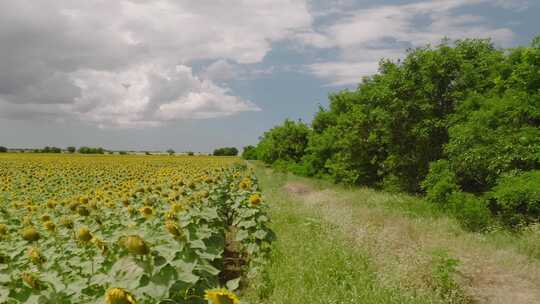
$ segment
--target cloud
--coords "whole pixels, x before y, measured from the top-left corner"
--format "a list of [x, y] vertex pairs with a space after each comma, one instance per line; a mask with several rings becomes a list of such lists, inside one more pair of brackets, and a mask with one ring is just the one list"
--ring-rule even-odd
[[[129, 127], [158, 125], [169, 120], [214, 117], [259, 109], [253, 103], [236, 96], [227, 86], [220, 83], [233, 76], [227, 66], [259, 63], [271, 49], [273, 42], [286, 39], [311, 26], [312, 18], [305, 3], [297, 0], [255, 1], [128, 0], [114, 1], [84, 1], [62, 0], [51, 2], [24, 0], [0, 1], [0, 116], [20, 119], [40, 117], [47, 119], [52, 116], [62, 119], [79, 119], [92, 125]], [[200, 79], [191, 71], [190, 66], [196, 60], [217, 60]]]
[[410, 4], [376, 6], [371, 8], [342, 12], [342, 17], [333, 22], [313, 31], [300, 34], [296, 36], [306, 44], [316, 48], [324, 48], [335, 49], [338, 53], [338, 60], [309, 64], [308, 69], [316, 76], [326, 80], [332, 85], [346, 85], [357, 84], [361, 77], [376, 72], [378, 62], [381, 58], [396, 59], [403, 56], [407, 48], [415, 47], [427, 44], [438, 44], [443, 37], [457, 39], [470, 37], [475, 38], [491, 38], [500, 45], [508, 46], [513, 38], [513, 33], [509, 28], [489, 26], [485, 17], [463, 13], [458, 9], [473, 5], [504, 5], [505, 1], [499, 1], [494, 4], [486, 0], [433, 0], [424, 2], [418, 2]]
[[231, 115], [246, 111], [260, 111], [258, 107], [250, 101], [231, 95], [228, 89], [218, 86], [211, 81], [200, 79], [193, 74], [190, 67], [183, 65], [179, 65], [173, 68], [154, 65], [141, 65], [119, 72], [108, 72], [89, 70], [78, 71], [73, 77], [73, 81], [82, 91], [81, 96], [76, 98], [74, 103], [60, 106], [64, 112], [83, 121], [92, 123], [102, 127], [135, 127], [156, 126], [170, 120], [211, 118]]

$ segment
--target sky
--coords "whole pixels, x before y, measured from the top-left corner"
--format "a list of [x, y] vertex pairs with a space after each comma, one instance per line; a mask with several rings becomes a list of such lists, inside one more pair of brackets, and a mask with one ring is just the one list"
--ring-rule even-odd
[[99, 0], [2, 0], [0, 4], [0, 145], [15, 148], [35, 148], [49, 146], [98, 146], [115, 150], [166, 150], [208, 152], [217, 147], [254, 145], [262, 133], [287, 118], [309, 122], [320, 105], [326, 106], [328, 93], [356, 88], [362, 77], [376, 73], [379, 60], [383, 58], [394, 60], [404, 57], [407, 49], [437, 43], [442, 39], [491, 38], [496, 46], [505, 48], [529, 44], [540, 32], [540, 0], [430, 0], [426, 1], [316, 0]]

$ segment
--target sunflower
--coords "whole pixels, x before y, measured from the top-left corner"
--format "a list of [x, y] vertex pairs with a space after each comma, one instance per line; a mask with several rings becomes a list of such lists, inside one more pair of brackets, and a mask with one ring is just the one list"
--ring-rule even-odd
[[38, 278], [37, 278], [32, 274], [25, 272], [26, 273], [22, 273], [21, 276], [22, 281], [29, 285], [32, 289], [36, 290], [41, 289], [42, 286], [41, 283]]
[[7, 225], [3, 224], [0, 224], [0, 237], [3, 236], [7, 235], [8, 231]]
[[106, 293], [106, 304], [135, 304], [137, 303], [133, 295], [127, 291], [123, 289], [119, 288], [110, 288]]
[[129, 253], [136, 255], [144, 255], [149, 254], [150, 250], [148, 246], [142, 238], [136, 235], [131, 235], [124, 239], [123, 242], [124, 247], [126, 248]]
[[108, 247], [106, 243], [98, 238], [94, 237], [93, 238], [91, 241], [98, 249], [100, 249], [103, 256], [107, 255], [108, 249]]
[[39, 232], [33, 227], [25, 227], [21, 232], [23, 239], [29, 242], [31, 242], [39, 240], [40, 238]]
[[251, 205], [255, 206], [259, 204], [260, 204], [261, 200], [261, 196], [257, 193], [250, 195], [249, 201]]
[[174, 221], [167, 221], [165, 225], [166, 230], [174, 236], [177, 237], [181, 237], [183, 234], [181, 230], [176, 224]]
[[45, 262], [46, 260], [37, 247], [31, 247], [28, 251], [28, 256], [31, 262], [37, 265], [39, 265]]
[[241, 302], [240, 301], [236, 295], [232, 292], [226, 289], [222, 288], [221, 289], [217, 289], [207, 290], [206, 289], [204, 298], [206, 301], [207, 299], [209, 304], [238, 304]]
[[73, 229], [74, 225], [73, 221], [69, 218], [68, 217], [64, 217], [60, 219], [60, 224], [66, 228], [69, 229]]
[[85, 227], [80, 227], [77, 234], [78, 241], [79, 240], [84, 243], [85, 243], [89, 242], [92, 238], [92, 235], [89, 229]]
[[56, 228], [56, 226], [53, 222], [49, 220], [50, 221], [45, 222], [44, 225], [44, 226], [47, 231], [54, 232]]
[[146, 218], [150, 218], [153, 214], [153, 209], [151, 207], [147, 206], [140, 208], [139, 211], [143, 217], [144, 216]]

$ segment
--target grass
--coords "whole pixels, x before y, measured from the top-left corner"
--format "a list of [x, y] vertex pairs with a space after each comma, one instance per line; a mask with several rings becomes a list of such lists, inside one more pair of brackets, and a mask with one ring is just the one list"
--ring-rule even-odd
[[[518, 235], [501, 230], [481, 234], [465, 232], [457, 222], [421, 199], [405, 195], [385, 193], [363, 188], [352, 188], [334, 185], [325, 181], [303, 178], [287, 174], [277, 173], [261, 167], [256, 167], [265, 198], [269, 205], [273, 228], [278, 238], [274, 243], [272, 257], [261, 276], [243, 296], [247, 303], [477, 303], [504, 303], [509, 301], [509, 296], [515, 296], [514, 304], [534, 302], [540, 298], [540, 269], [538, 259], [540, 244], [538, 228]], [[307, 192], [294, 195], [284, 190], [284, 185], [297, 183], [309, 188]]]
[[403, 292], [399, 288], [384, 286], [379, 282], [372, 260], [368, 255], [349, 241], [339, 227], [328, 222], [304, 206], [288, 194], [282, 191], [283, 180], [273, 175], [259, 174], [261, 184], [265, 189], [264, 193], [266, 201], [271, 202], [270, 211], [273, 220], [272, 228], [278, 237], [273, 246], [271, 259], [260, 280], [244, 297], [248, 303], [325, 303], [386, 303], [431, 303], [428, 299]]

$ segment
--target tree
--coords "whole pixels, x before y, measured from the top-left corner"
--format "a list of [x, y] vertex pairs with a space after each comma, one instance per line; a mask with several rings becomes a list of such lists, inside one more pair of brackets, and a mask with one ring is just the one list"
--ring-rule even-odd
[[0, 153], [4, 153], [8, 152], [8, 149], [6, 147], [2, 146], [0, 146]]
[[70, 146], [65, 149], [70, 153], [75, 153], [76, 151], [76, 147], [72, 146]]
[[224, 148], [219, 148], [214, 150], [213, 155], [216, 156], [237, 156], [239, 151], [238, 150], [237, 148], [233, 147], [222, 147]]
[[245, 147], [244, 146], [242, 154], [242, 158], [248, 160], [256, 160], [257, 158], [257, 151], [255, 146], [249, 145]]
[[84, 146], [79, 148], [78, 152], [82, 154], [104, 154], [105, 150], [104, 149], [100, 147], [98, 148], [93, 148]]
[[308, 144], [308, 139], [311, 131], [307, 125], [300, 121], [296, 122], [286, 119], [283, 124], [275, 127], [264, 133], [257, 147], [258, 158], [270, 164], [280, 160], [288, 162], [299, 162], [304, 155]]
[[175, 153], [176, 152], [172, 149], [168, 149], [166, 152], [170, 155], [174, 155]]

